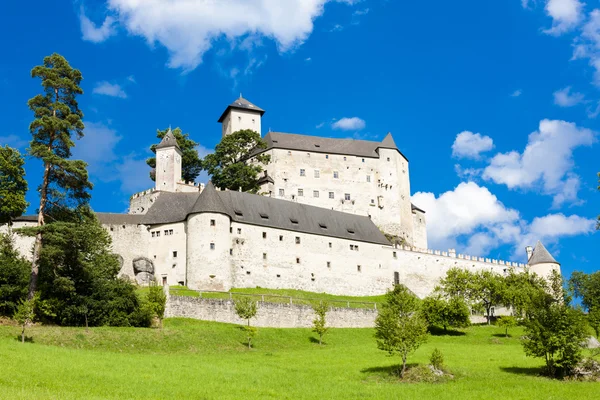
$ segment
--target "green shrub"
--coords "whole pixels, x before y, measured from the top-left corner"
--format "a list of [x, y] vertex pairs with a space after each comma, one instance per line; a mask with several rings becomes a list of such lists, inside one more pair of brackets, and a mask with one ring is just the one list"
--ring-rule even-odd
[[442, 353], [439, 349], [435, 348], [430, 357], [430, 364], [436, 369], [440, 370], [443, 368], [444, 364], [444, 358]]

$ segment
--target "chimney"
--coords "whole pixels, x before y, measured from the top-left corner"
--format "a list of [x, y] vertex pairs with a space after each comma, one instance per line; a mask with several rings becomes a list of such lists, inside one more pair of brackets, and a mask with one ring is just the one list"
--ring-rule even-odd
[[527, 246], [526, 248], [527, 258], [528, 262], [531, 257], [533, 252], [533, 247], [531, 246]]

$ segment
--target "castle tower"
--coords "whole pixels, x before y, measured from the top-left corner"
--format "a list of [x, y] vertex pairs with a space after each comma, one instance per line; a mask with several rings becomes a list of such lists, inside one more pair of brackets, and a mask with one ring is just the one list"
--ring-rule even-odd
[[544, 278], [548, 278], [554, 269], [560, 274], [560, 265], [539, 240], [533, 250], [530, 245], [526, 249], [528, 256], [528, 263], [530, 271]]
[[240, 95], [240, 97], [228, 106], [219, 119], [218, 122], [222, 124], [222, 136], [225, 136], [240, 130], [245, 130], [247, 129], [255, 131], [261, 134], [261, 118], [265, 111], [247, 100]]
[[182, 153], [177, 141], [170, 128], [164, 137], [161, 142], [156, 148], [155, 190], [174, 192], [176, 191], [177, 183], [181, 181], [182, 177]]

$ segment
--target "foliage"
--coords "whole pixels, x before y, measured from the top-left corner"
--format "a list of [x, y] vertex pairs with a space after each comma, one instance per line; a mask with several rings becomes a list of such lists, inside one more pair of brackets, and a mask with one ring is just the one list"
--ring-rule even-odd
[[27, 297], [27, 286], [29, 279], [30, 264], [19, 253], [14, 247], [12, 235], [4, 234], [0, 234], [0, 316], [12, 316], [21, 302]]
[[594, 329], [597, 338], [600, 338], [600, 307], [596, 308], [594, 308], [589, 311], [588, 316], [588, 323], [592, 329]]
[[459, 297], [454, 297], [447, 300], [438, 294], [434, 294], [423, 300], [422, 309], [422, 313], [430, 328], [436, 326], [443, 327], [445, 332], [449, 326], [459, 328], [469, 326], [470, 322], [470, 312], [469, 308], [463, 299]]
[[0, 225], [5, 224], [10, 224], [13, 219], [22, 215], [28, 205], [25, 196], [28, 189], [28, 185], [25, 179], [24, 160], [17, 150], [6, 145], [0, 148]]
[[435, 368], [439, 370], [443, 369], [444, 363], [444, 358], [442, 352], [437, 348], [435, 348], [430, 357], [430, 364]]
[[163, 288], [155, 284], [151, 284], [149, 288], [146, 301], [151, 311], [153, 316], [157, 318], [161, 327], [162, 327], [162, 320], [164, 319], [164, 315], [166, 307], [166, 302], [167, 298], [163, 290]]
[[237, 315], [242, 319], [247, 319], [247, 326], [243, 328], [245, 330], [248, 342], [248, 348], [250, 349], [252, 346], [252, 340], [254, 336], [255, 338], [257, 332], [256, 328], [250, 326], [250, 319], [255, 317], [258, 310], [257, 303], [248, 297], [243, 297], [234, 301], [235, 310]]
[[506, 328], [505, 329], [505, 337], [508, 337], [508, 329], [517, 326], [518, 321], [517, 320], [514, 316], [502, 316], [496, 322], [498, 326]]
[[21, 335], [21, 340], [23, 344], [25, 341], [25, 332], [26, 326], [33, 322], [34, 316], [34, 299], [29, 300], [22, 300], [15, 311], [14, 318], [22, 328]]
[[502, 304], [505, 299], [505, 290], [506, 288], [504, 278], [500, 275], [487, 270], [481, 270], [474, 274], [473, 279], [471, 294], [473, 300], [481, 305], [486, 311], [487, 324], [491, 324], [491, 308], [496, 305]]
[[260, 136], [260, 134], [252, 130], [241, 130], [228, 135], [224, 136], [219, 144], [215, 147], [215, 152], [206, 156], [203, 161], [203, 168], [207, 171], [211, 178], [212, 183], [217, 187], [223, 189], [235, 190], [236, 191], [240, 189], [245, 192], [257, 193], [260, 188], [258, 183], [264, 166], [270, 162], [270, 155], [262, 153], [253, 156], [254, 152], [267, 148], [266, 142]]
[[381, 350], [387, 351], [391, 355], [397, 353], [402, 359], [402, 366], [401, 370], [397, 371], [401, 378], [406, 370], [406, 363], [408, 356], [421, 346], [427, 339], [427, 324], [425, 320], [419, 312], [419, 300], [404, 285], [396, 285], [393, 290], [386, 293], [386, 302], [380, 310], [375, 322], [375, 337], [377, 340], [377, 347]]
[[448, 270], [445, 278], [440, 281], [440, 287], [435, 289], [450, 298], [462, 298], [469, 302], [471, 298], [473, 275], [471, 272], [465, 269], [455, 267]]
[[[187, 182], [194, 182], [202, 170], [202, 161], [197, 150], [198, 143], [189, 138], [189, 133], [183, 134], [181, 129], [178, 127], [172, 130], [172, 132], [176, 139], [178, 145], [182, 152], [182, 179]], [[156, 157], [154, 156], [146, 160], [147, 165], [151, 167], [150, 177], [154, 182], [155, 178]], [[157, 138], [162, 140], [169, 130], [170, 128], [163, 130], [157, 130]], [[155, 155], [158, 144], [153, 144], [150, 149]]]
[[600, 308], [600, 271], [589, 274], [580, 271], [576, 271], [571, 274], [571, 278], [569, 280], [569, 290], [575, 298], [580, 298], [582, 303], [587, 309]]
[[313, 310], [315, 313], [316, 317], [313, 321], [313, 331], [319, 335], [319, 345], [322, 345], [323, 336], [327, 333], [329, 329], [326, 325], [326, 314], [329, 309], [329, 305], [325, 302], [320, 302], [313, 305]]
[[[40, 200], [38, 211], [38, 221], [40, 226], [45, 225], [47, 217], [51, 219], [60, 219], [60, 215], [72, 208], [80, 207], [88, 203], [92, 186], [88, 179], [87, 164], [80, 160], [70, 160], [71, 150], [74, 145], [73, 136], [79, 138], [83, 137], [84, 125], [82, 121], [83, 114], [79, 109], [76, 97], [84, 92], [79, 85], [82, 79], [81, 71], [72, 68], [64, 57], [55, 53], [43, 59], [43, 64], [33, 68], [30, 75], [34, 78], [40, 78], [44, 94], [39, 94], [28, 101], [29, 108], [34, 112], [34, 118], [29, 128], [32, 135], [29, 151], [30, 156], [38, 159], [43, 163], [44, 171], [39, 188]], [[28, 298], [32, 299], [37, 288], [40, 255], [42, 250], [43, 234], [41, 229], [36, 234]]]
[[516, 273], [512, 270], [505, 278], [505, 282], [506, 286], [504, 300], [505, 304], [513, 308], [515, 314], [520, 317], [526, 317], [527, 310], [531, 308], [531, 302], [537, 292], [545, 289], [547, 285], [545, 279], [535, 274], [533, 274], [528, 271]]
[[545, 369], [548, 375], [556, 377], [568, 375], [582, 358], [582, 349], [581, 344], [587, 337], [585, 320], [581, 311], [569, 307], [569, 299], [562, 289], [562, 277], [554, 270], [550, 280], [550, 286], [548, 291], [539, 290], [531, 301], [531, 307], [528, 311], [528, 318], [524, 321], [525, 335], [522, 341], [525, 352], [527, 356], [544, 358], [546, 364]]

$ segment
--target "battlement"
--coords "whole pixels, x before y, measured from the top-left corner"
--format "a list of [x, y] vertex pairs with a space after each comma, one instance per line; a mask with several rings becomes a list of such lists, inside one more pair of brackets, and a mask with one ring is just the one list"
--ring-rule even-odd
[[145, 196], [154, 192], [157, 191], [155, 188], [151, 188], [144, 191], [133, 194], [130, 198], [130, 200]]
[[449, 249], [446, 253], [446, 251], [435, 250], [429, 249], [423, 249], [405, 245], [399, 245], [395, 247], [404, 251], [408, 251], [425, 254], [436, 255], [444, 257], [473, 261], [491, 264], [495, 265], [499, 265], [511, 267], [523, 268], [527, 267], [527, 264], [509, 261], [501, 260], [469, 255], [457, 254], [455, 249]]

